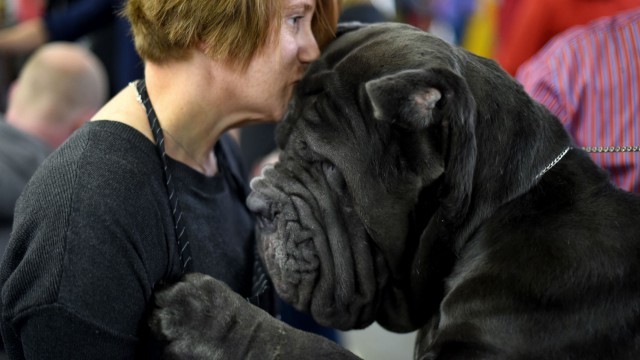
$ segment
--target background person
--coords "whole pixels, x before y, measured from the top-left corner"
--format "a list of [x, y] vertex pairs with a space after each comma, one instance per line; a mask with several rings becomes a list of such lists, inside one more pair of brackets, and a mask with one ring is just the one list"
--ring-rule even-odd
[[[640, 127], [638, 123], [640, 116], [640, 7], [608, 17], [601, 18], [585, 25], [572, 28], [555, 37], [549, 44], [530, 60], [521, 66], [516, 76], [530, 95], [545, 106], [560, 119], [575, 140], [576, 144], [583, 147], [608, 148], [615, 151], [591, 153], [593, 160], [608, 171], [614, 183], [627, 191], [640, 192], [640, 153], [637, 149], [640, 145]], [[636, 151], [621, 151], [616, 147], [621, 148], [636, 148]]]
[[75, 41], [87, 35], [91, 35], [90, 47], [101, 59], [106, 66], [109, 77], [109, 85], [113, 95], [129, 83], [143, 75], [143, 66], [142, 61], [135, 50], [131, 36], [131, 30], [127, 20], [117, 15], [125, 0], [75, 0], [67, 4], [48, 7], [42, 15], [31, 18], [0, 30], [0, 53], [18, 55], [29, 53], [45, 43], [55, 41]]
[[42, 47], [31, 56], [22, 69], [9, 97], [8, 108], [4, 121], [0, 122], [0, 258], [3, 253], [9, 238], [15, 203], [29, 179], [51, 151], [59, 146], [78, 128], [93, 116], [106, 100], [108, 89], [105, 69], [99, 59], [83, 47], [70, 43], [51, 43]]
[[496, 59], [501, 66], [513, 76], [520, 65], [531, 57], [543, 47], [555, 35], [573, 26], [584, 24], [599, 17], [612, 15], [621, 11], [639, 6], [639, 0], [518, 0], [512, 7], [510, 11], [510, 19], [502, 19], [503, 27], [499, 30], [503, 37], [499, 39]]
[[321, 46], [332, 37], [337, 17], [336, 2], [327, 0], [289, 0], [275, 1], [197, 0], [177, 2], [170, 0], [128, 0], [125, 12], [132, 25], [136, 48], [145, 62], [145, 78], [117, 94], [38, 169], [18, 202], [12, 237], [0, 269], [0, 281], [3, 285], [1, 330], [9, 356], [17, 358], [95, 359], [158, 358], [162, 349], [150, 336], [147, 319], [155, 287], [179, 279], [184, 272], [195, 271], [215, 277], [246, 298], [251, 296], [254, 261], [254, 219], [244, 204], [247, 188], [236, 143], [223, 133], [232, 128], [251, 123], [273, 122], [282, 118], [295, 85], [310, 62], [319, 56]]

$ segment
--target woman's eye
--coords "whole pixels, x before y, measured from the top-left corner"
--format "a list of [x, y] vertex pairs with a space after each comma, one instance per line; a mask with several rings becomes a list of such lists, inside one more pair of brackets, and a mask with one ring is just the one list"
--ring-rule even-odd
[[305, 17], [300, 15], [299, 15], [297, 16], [293, 16], [288, 18], [287, 20], [290, 25], [296, 27], [296, 28], [299, 27], [299, 22]]

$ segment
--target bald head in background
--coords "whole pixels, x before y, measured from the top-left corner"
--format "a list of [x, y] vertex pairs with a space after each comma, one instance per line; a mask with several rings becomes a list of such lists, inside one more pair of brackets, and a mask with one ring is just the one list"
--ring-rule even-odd
[[6, 117], [7, 123], [42, 140], [52, 148], [57, 148], [74, 131], [91, 118], [107, 99], [108, 93], [108, 83], [106, 71], [99, 59], [84, 47], [71, 43], [50, 43], [39, 48], [24, 65], [9, 96]]
[[90, 119], [105, 102], [108, 95], [108, 83], [106, 71], [99, 59], [83, 47], [73, 43], [50, 43], [41, 47], [33, 53], [22, 68], [9, 96], [5, 121], [0, 121], [0, 192], [0, 257], [3, 252], [11, 230], [15, 203], [32, 175], [49, 154], [60, 145], [77, 129]]

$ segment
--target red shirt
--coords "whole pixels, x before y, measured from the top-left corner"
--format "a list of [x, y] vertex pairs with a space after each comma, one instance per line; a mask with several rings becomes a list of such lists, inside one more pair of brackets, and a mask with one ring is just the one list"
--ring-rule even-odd
[[505, 29], [501, 30], [503, 38], [499, 40], [496, 59], [507, 72], [514, 75], [518, 67], [536, 53], [555, 35], [573, 26], [583, 24], [599, 17], [613, 15], [624, 10], [640, 6], [640, 0], [518, 0], [515, 4]]
[[44, 12], [45, 6], [44, 0], [17, 0], [17, 20], [20, 22], [28, 20], [42, 16]]
[[[592, 22], [586, 25], [572, 28], [550, 41], [544, 49], [520, 68], [516, 76], [530, 95], [544, 105], [562, 121], [565, 127], [573, 136], [577, 145], [584, 147], [640, 147], [640, 8]], [[640, 192], [639, 152], [612, 152], [608, 153], [591, 153], [592, 158], [610, 172], [612, 181], [622, 188], [631, 191]]]

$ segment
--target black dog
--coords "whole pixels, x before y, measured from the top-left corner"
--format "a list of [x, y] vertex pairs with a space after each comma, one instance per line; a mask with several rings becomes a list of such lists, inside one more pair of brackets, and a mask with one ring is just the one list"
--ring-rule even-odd
[[[299, 309], [309, 311], [319, 323], [343, 329], [362, 328], [376, 321], [393, 332], [418, 330], [416, 359], [640, 359], [640, 198], [611, 186], [607, 176], [583, 151], [575, 148], [561, 124], [492, 61], [470, 54], [415, 28], [395, 23], [346, 29], [310, 69], [297, 90], [288, 115], [277, 131], [282, 160], [252, 182], [253, 192], [247, 203], [261, 218], [260, 252], [279, 295]], [[170, 295], [166, 295], [156, 313], [156, 327], [166, 335], [174, 326], [168, 313], [178, 307]], [[293, 332], [287, 341], [304, 349], [304, 358], [314, 357], [313, 343]], [[247, 343], [271, 356], [269, 341]], [[259, 319], [263, 331], [276, 328], [275, 321]], [[226, 315], [250, 310], [229, 310], [217, 305], [214, 310]], [[196, 330], [215, 333], [216, 321]], [[198, 346], [226, 348], [224, 340]], [[217, 282], [214, 298], [227, 290]], [[176, 286], [190, 287], [190, 279]]]

